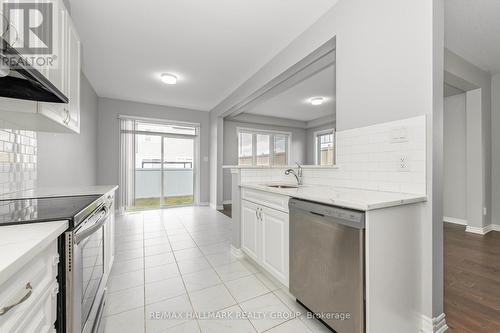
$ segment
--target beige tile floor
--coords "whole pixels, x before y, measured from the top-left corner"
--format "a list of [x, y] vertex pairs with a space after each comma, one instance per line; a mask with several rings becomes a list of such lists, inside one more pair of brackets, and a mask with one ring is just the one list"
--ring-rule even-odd
[[230, 254], [231, 220], [223, 214], [206, 207], [183, 207], [151, 211], [138, 212], [117, 217], [116, 244], [116, 257], [108, 284], [108, 297], [102, 324], [104, 333], [178, 332], [187, 333], [195, 332], [234, 333], [258, 332], [281, 333], [292, 333], [329, 332], [319, 321], [307, 317], [306, 312], [294, 299], [282, 285], [261, 271], [249, 261], [236, 258]]

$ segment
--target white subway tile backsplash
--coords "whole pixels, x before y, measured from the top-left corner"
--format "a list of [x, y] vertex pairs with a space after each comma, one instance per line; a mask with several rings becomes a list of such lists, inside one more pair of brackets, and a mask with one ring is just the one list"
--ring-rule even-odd
[[0, 194], [4, 194], [22, 190], [30, 189], [36, 187], [37, 167], [37, 145], [36, 132], [30, 131], [9, 129], [9, 124], [0, 121]]
[[[336, 132], [338, 169], [304, 168], [303, 173], [304, 184], [317, 185], [326, 185], [384, 191], [422, 194], [426, 195], [426, 116], [412, 118], [360, 128]], [[274, 168], [270, 169], [241, 169], [241, 183], [249, 182], [294, 181], [293, 176], [284, 175], [284, 169]], [[400, 163], [401, 156], [406, 160], [407, 168], [401, 170]], [[395, 136], [399, 136], [396, 141]]]

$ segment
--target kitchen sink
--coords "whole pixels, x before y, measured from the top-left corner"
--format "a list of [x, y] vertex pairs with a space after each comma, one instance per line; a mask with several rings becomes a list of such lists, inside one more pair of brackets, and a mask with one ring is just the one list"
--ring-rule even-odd
[[283, 189], [287, 189], [298, 188], [298, 185], [284, 184], [274, 184], [270, 185], [266, 185], [267, 187]]

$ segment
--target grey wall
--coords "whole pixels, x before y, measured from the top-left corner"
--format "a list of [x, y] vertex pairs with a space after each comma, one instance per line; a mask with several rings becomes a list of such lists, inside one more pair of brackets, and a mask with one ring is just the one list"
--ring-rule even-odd
[[38, 132], [38, 186], [74, 186], [95, 185], [97, 182], [97, 131], [98, 109], [98, 98], [94, 90], [87, 79], [82, 72], [81, 77], [81, 87], [80, 96], [81, 100], [80, 111], [80, 134], [61, 134]]
[[[223, 165], [238, 165], [238, 148], [237, 127], [249, 128], [265, 130], [284, 131], [292, 133], [291, 154], [291, 159], [292, 163], [297, 162], [303, 165], [306, 160], [306, 151], [308, 151], [306, 144], [306, 130], [301, 128], [297, 128], [277, 126], [266, 125], [254, 123], [239, 122], [224, 120], [223, 126], [224, 130]], [[229, 169], [223, 169], [223, 200], [226, 201], [231, 200], [231, 175]]]
[[454, 218], [467, 220], [467, 188], [466, 151], [466, 95], [464, 93], [444, 98], [444, 216]]
[[[454, 82], [455, 86], [466, 91], [471, 91], [475, 89], [480, 89], [480, 99], [477, 103], [481, 104], [480, 110], [472, 106], [467, 113], [471, 121], [468, 121], [468, 132], [467, 130], [469, 148], [468, 153], [474, 155], [467, 158], [468, 168], [468, 177], [470, 184], [467, 189], [470, 200], [468, 200], [468, 222], [471, 226], [481, 228], [491, 223], [492, 197], [492, 172], [491, 167], [492, 163], [491, 114], [491, 105], [492, 101], [491, 92], [491, 75], [457, 55], [448, 50], [445, 50], [445, 73], [463, 81], [464, 86], [460, 87], [461, 81]], [[483, 216], [483, 207], [487, 209], [487, 214]], [[480, 200], [477, 204], [471, 200]], [[469, 103], [474, 101], [469, 97]], [[476, 97], [477, 91], [473, 97]], [[471, 112], [475, 112], [474, 116]]]
[[162, 106], [128, 101], [105, 98], [98, 98], [99, 109], [98, 122], [98, 184], [102, 185], [119, 183], [119, 123], [118, 116], [122, 115], [180, 121], [200, 123], [200, 158], [201, 162], [200, 171], [200, 203], [207, 203], [209, 199], [209, 164], [207, 160], [209, 151], [209, 113], [205, 112], [173, 107]]
[[497, 74], [492, 77], [492, 120], [491, 124], [492, 138], [492, 223], [500, 226], [500, 74]]

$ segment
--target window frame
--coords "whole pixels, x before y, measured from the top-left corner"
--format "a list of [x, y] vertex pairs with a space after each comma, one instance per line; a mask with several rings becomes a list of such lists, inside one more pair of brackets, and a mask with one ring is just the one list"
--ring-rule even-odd
[[320, 154], [321, 154], [319, 141], [319, 137], [325, 135], [331, 134], [333, 139], [333, 151], [334, 149], [333, 156], [333, 160], [331, 165], [324, 165], [327, 166], [334, 166], [336, 162], [336, 141], [335, 132], [336, 134], [335, 128], [330, 128], [326, 129], [317, 131], [314, 132], [315, 152], [314, 159], [314, 163], [316, 166], [320, 166]]
[[[247, 166], [240, 164], [240, 133], [247, 133], [252, 135], [252, 163], [251, 167], [268, 167], [281, 166], [274, 164], [275, 158], [275, 136], [278, 135], [285, 136], [286, 140], [285, 152], [286, 156], [286, 162], [285, 166], [290, 165], [292, 157], [291, 150], [292, 132], [285, 131], [269, 130], [252, 128], [238, 127], [236, 128], [237, 144], [237, 154], [238, 166]], [[269, 165], [257, 165], [257, 143], [256, 136], [258, 135], [269, 135], [269, 158], [270, 162]]]

